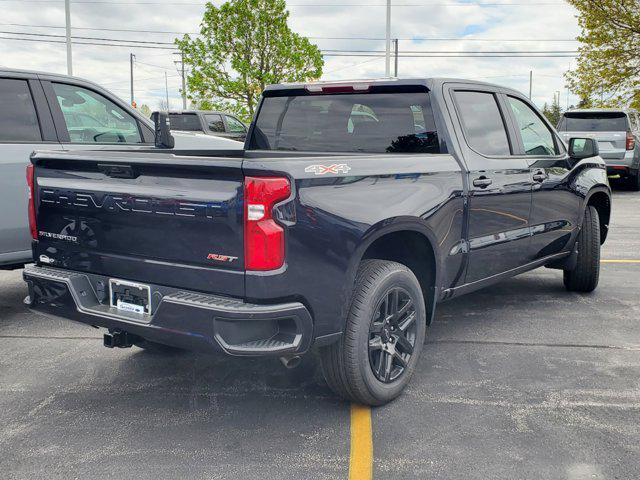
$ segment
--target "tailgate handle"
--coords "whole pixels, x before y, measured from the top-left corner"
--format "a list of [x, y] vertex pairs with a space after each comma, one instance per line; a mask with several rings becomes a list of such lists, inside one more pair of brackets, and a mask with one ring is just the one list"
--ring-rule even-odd
[[138, 177], [132, 166], [128, 165], [108, 164], [97, 164], [100, 171], [106, 175], [113, 178], [121, 178], [130, 179]]

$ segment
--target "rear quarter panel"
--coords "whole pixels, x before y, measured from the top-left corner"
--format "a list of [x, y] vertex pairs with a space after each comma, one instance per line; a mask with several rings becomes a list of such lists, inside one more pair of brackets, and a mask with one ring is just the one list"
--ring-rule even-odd
[[[314, 315], [316, 338], [342, 331], [358, 265], [368, 245], [386, 233], [399, 230], [414, 230], [422, 233], [431, 242], [439, 267], [437, 285], [451, 285], [462, 266], [462, 255], [458, 247], [462, 237], [463, 219], [462, 175], [459, 165], [451, 155], [388, 155], [376, 155], [291, 158], [246, 159], [243, 167], [245, 175], [283, 173], [294, 179], [294, 201], [288, 204], [286, 214], [291, 221], [287, 234], [286, 264], [280, 271], [265, 273], [246, 273], [246, 295], [250, 301], [292, 299], [304, 302]], [[317, 166], [343, 165], [338, 173], [317, 174]]]

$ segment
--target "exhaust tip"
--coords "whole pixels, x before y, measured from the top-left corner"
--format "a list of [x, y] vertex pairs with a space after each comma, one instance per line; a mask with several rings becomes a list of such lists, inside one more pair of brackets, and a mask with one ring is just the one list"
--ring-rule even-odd
[[291, 369], [295, 368], [300, 365], [301, 361], [301, 357], [299, 356], [287, 356], [285, 357], [281, 357], [279, 358], [281, 362], [287, 369]]

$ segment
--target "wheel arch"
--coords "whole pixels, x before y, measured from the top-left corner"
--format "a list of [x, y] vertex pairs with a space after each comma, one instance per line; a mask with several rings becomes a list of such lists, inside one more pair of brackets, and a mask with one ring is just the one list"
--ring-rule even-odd
[[584, 209], [592, 205], [597, 210], [600, 221], [600, 240], [601, 244], [604, 244], [608, 234], [611, 215], [611, 196], [610, 192], [606, 187], [602, 186], [603, 187], [595, 187], [589, 191], [584, 203]]
[[385, 221], [373, 226], [364, 236], [354, 255], [349, 268], [350, 286], [354, 287], [356, 272], [361, 262], [365, 259], [375, 258], [397, 262], [406, 265], [416, 276], [422, 288], [428, 325], [432, 323], [437, 299], [437, 288], [440, 270], [439, 265], [439, 252], [436, 246], [435, 236], [428, 227], [413, 218], [409, 219], [404, 218]]

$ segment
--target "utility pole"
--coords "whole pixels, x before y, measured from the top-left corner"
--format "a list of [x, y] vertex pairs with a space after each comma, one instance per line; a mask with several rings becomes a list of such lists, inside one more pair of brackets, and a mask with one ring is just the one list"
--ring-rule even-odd
[[67, 62], [67, 72], [69, 76], [73, 76], [72, 57], [71, 32], [71, 21], [70, 0], [65, 0], [65, 9], [66, 31], [66, 40]]
[[529, 94], [529, 98], [531, 101], [532, 97], [532, 90], [533, 76], [533, 72], [531, 69], [530, 74], [530, 79]]
[[134, 106], [134, 63], [135, 55], [132, 53], [130, 53], [130, 88], [131, 106]]
[[187, 110], [186, 97], [186, 89], [185, 68], [185, 63], [184, 52], [181, 52], [181, 66], [182, 88], [182, 96], [183, 110]]
[[394, 40], [394, 51], [395, 55], [394, 62], [394, 77], [397, 78], [398, 76], [398, 63], [399, 47], [398, 42], [399, 44], [399, 39], [397, 38], [395, 39]]
[[390, 78], [391, 48], [391, 0], [387, 0], [386, 19], [386, 44], [385, 67], [385, 76]]
[[167, 113], [169, 110], [169, 103], [168, 84], [167, 77], [167, 73], [165, 70], [165, 85], [166, 99], [166, 103]]

